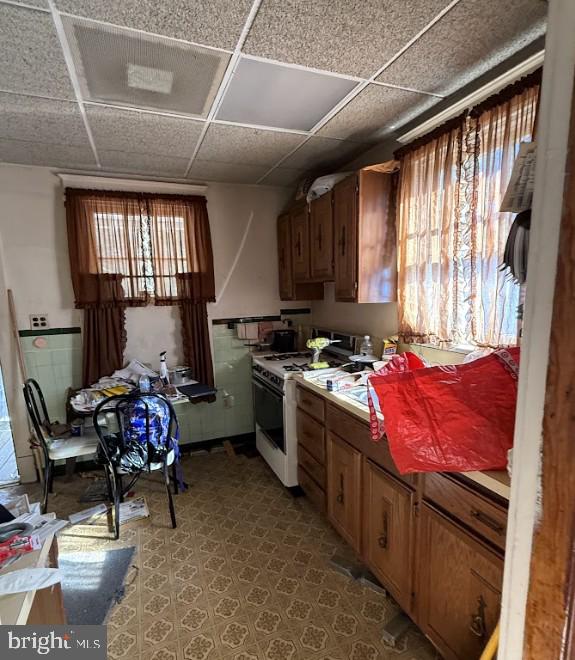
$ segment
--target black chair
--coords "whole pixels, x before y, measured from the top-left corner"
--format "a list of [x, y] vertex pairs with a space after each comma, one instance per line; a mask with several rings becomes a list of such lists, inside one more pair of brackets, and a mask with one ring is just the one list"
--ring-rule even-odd
[[[100, 402], [93, 413], [93, 424], [99, 440], [99, 459], [104, 465], [110, 499], [114, 505], [115, 538], [119, 539], [120, 515], [120, 506], [126, 493], [131, 490], [142, 473], [162, 470], [167, 493], [172, 527], [176, 528], [176, 519], [168, 469], [171, 465], [174, 485], [174, 493], [178, 494], [177, 463], [178, 455], [177, 432], [177, 418], [172, 404], [165, 397], [151, 393], [143, 393], [136, 390], [128, 394], [114, 396]], [[131, 476], [128, 485], [124, 485], [123, 476]]]
[[69, 432], [57, 433], [53, 430], [63, 427], [50, 421], [44, 397], [40, 386], [36, 380], [30, 378], [24, 383], [23, 392], [26, 405], [31, 422], [33, 435], [33, 444], [42, 450], [44, 458], [44, 488], [42, 504], [42, 512], [46, 514], [49, 494], [53, 492], [53, 469], [55, 460], [75, 458], [92, 455], [96, 453], [98, 445], [98, 437], [94, 431], [87, 431], [81, 436], [72, 436]]

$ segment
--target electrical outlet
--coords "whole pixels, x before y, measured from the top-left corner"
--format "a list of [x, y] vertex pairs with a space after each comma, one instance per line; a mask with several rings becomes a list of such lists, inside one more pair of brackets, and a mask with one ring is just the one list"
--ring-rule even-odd
[[37, 314], [32, 314], [29, 316], [30, 322], [30, 328], [33, 330], [39, 330], [49, 328], [48, 314], [44, 313]]

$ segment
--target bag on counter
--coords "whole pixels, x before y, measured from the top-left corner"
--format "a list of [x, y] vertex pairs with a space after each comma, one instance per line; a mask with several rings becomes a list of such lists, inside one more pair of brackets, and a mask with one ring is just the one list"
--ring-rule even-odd
[[[393, 459], [401, 474], [416, 472], [443, 471], [504, 470], [507, 464], [507, 453], [513, 444], [518, 374], [519, 348], [497, 350], [487, 356], [465, 364], [433, 367], [371, 376], [369, 380], [372, 390], [378, 398], [384, 418], [385, 431]], [[372, 418], [372, 434], [375, 427]]]

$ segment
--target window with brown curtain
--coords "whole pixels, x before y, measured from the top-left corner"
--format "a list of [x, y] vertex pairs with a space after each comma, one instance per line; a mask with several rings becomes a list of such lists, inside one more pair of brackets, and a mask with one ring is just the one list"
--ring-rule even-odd
[[198, 381], [213, 385], [213, 373], [207, 321], [206, 303], [215, 300], [212, 246], [205, 198], [195, 196], [153, 195], [125, 192], [66, 189], [66, 202], [70, 263], [77, 308], [85, 309], [84, 332], [84, 385], [89, 384], [121, 367], [125, 342], [125, 307], [130, 306], [177, 304], [180, 308], [184, 355]]
[[535, 125], [540, 76], [539, 71], [506, 89], [474, 109], [396, 153], [401, 162], [398, 211], [398, 292], [400, 335], [407, 341], [441, 344], [471, 345], [491, 347], [515, 344], [517, 340], [517, 309], [521, 290], [501, 269], [503, 253], [513, 216], [499, 210], [521, 142], [531, 141]]

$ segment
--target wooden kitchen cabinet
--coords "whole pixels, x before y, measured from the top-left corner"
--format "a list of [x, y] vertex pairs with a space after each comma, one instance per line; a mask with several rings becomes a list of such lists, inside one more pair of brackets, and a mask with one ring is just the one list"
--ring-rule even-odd
[[333, 193], [329, 192], [312, 201], [310, 205], [310, 271], [311, 279], [324, 281], [333, 280]]
[[344, 539], [359, 553], [361, 546], [361, 476], [362, 454], [343, 440], [328, 432], [327, 443], [327, 511], [329, 520]]
[[503, 561], [500, 555], [492, 550], [428, 505], [423, 503], [421, 510], [421, 535], [419, 539], [419, 605], [418, 624], [439, 649], [447, 660], [478, 660], [499, 618], [503, 572]]
[[362, 170], [336, 184], [333, 191], [335, 300], [362, 303], [374, 303], [391, 302], [397, 300], [397, 261], [395, 211], [395, 175], [367, 170]]
[[310, 254], [309, 231], [309, 210], [307, 204], [303, 203], [291, 209], [292, 233], [293, 274], [295, 282], [307, 282], [310, 278]]
[[386, 587], [405, 611], [411, 612], [413, 531], [413, 507], [415, 494], [411, 489], [400, 483], [370, 461], [365, 461], [363, 473], [364, 515], [363, 542], [363, 556], [368, 565], [376, 576]]
[[[294, 273], [294, 253], [293, 231], [293, 212], [286, 212], [278, 217], [277, 224], [278, 258], [279, 284], [280, 300], [318, 300], [323, 299], [323, 284], [319, 283], [296, 283]], [[300, 211], [296, 211], [296, 216]]]

